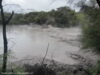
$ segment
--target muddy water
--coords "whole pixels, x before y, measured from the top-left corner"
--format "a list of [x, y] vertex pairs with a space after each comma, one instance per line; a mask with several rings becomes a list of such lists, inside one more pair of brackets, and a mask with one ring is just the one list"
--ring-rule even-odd
[[[60, 62], [69, 64], [73, 64], [77, 63], [76, 61], [69, 57], [70, 53], [77, 53], [80, 49], [78, 40], [79, 38], [80, 33], [81, 35], [81, 31], [79, 27], [67, 28], [57, 28], [49, 26], [48, 28], [44, 28], [39, 26], [30, 26], [24, 25], [20, 25], [18, 26], [9, 26], [7, 27], [8, 43], [11, 57], [13, 58], [11, 59], [17, 60], [26, 59], [36, 57], [43, 57], [45, 55], [47, 48], [47, 47], [49, 43], [49, 48], [48, 48], [49, 50], [48, 51], [47, 58], [52, 59], [53, 59]], [[0, 53], [2, 53], [3, 46], [2, 41], [2, 36], [1, 32], [2, 30], [0, 26]]]

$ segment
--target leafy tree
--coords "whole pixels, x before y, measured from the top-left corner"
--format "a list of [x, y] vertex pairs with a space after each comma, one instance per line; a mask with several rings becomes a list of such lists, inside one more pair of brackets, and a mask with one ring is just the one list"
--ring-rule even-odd
[[[35, 23], [40, 25], [45, 24], [47, 25], [50, 24], [54, 26], [61, 27], [68, 27], [78, 25], [77, 15], [76, 12], [67, 7], [61, 7], [56, 10], [54, 10], [47, 12], [42, 12], [44, 11], [38, 12], [32, 12], [25, 14], [15, 14], [12, 20], [13, 21], [9, 23], [11, 24], [26, 24]], [[5, 13], [5, 16], [8, 17], [9, 17], [10, 13]]]
[[96, 15], [100, 13], [100, 9], [98, 8], [93, 7], [85, 5], [83, 6], [86, 8], [83, 9], [82, 7], [82, 11], [87, 15], [87, 19], [89, 19], [89, 25], [85, 26], [83, 30], [83, 36], [82, 40], [83, 46], [87, 48], [91, 48], [91, 49], [96, 51], [99, 52], [100, 52], [100, 38], [99, 40], [100, 36], [100, 24], [99, 19], [100, 21], [100, 15]]

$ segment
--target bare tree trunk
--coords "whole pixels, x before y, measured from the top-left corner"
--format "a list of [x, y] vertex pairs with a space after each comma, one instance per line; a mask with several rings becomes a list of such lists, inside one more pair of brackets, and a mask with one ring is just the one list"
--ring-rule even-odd
[[14, 13], [13, 11], [11, 15], [6, 22], [5, 18], [2, 4], [2, 0], [0, 0], [0, 4], [1, 14], [3, 28], [3, 41], [4, 47], [3, 60], [2, 72], [6, 72], [7, 66], [7, 59], [8, 47], [7, 37], [6, 30], [6, 26], [9, 22], [11, 19]]
[[3, 28], [3, 36], [4, 48], [3, 61], [3, 63], [2, 72], [6, 72], [7, 59], [7, 49], [8, 51], [7, 40], [6, 31], [6, 27], [4, 15], [2, 3], [2, 0], [1, 1], [0, 5], [1, 11], [2, 22]]

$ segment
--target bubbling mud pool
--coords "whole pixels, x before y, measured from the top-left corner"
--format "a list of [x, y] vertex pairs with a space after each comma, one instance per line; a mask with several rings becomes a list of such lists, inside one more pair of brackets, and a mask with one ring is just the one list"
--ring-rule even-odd
[[[81, 31], [80, 27], [64, 28], [58, 28], [50, 26], [48, 28], [44, 28], [40, 26], [36, 26], [32, 25], [34, 26], [23, 25], [20, 25], [16, 26], [8, 26], [7, 28], [8, 44], [10, 52], [11, 57], [10, 55], [9, 59], [13, 59], [14, 61], [17, 60], [26, 59], [30, 59], [34, 57], [44, 57], [45, 54], [47, 49], [48, 43], [49, 45], [47, 56], [46, 58], [56, 60], [56, 61], [68, 64], [74, 64], [78, 62], [74, 60], [70, 57], [71, 52], [72, 53], [77, 53], [80, 49], [79, 44], [80, 46], [78, 39], [79, 41], [79, 36], [81, 35]], [[0, 53], [2, 54], [3, 47], [2, 34], [2, 30], [0, 26]]]

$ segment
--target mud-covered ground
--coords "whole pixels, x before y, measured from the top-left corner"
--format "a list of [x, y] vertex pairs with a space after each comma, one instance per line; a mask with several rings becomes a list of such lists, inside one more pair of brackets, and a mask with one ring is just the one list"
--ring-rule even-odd
[[[97, 55], [94, 54], [90, 52], [85, 52], [80, 49], [81, 45], [79, 41], [81, 36], [81, 27], [62, 28], [58, 28], [50, 26], [46, 27], [43, 27], [35, 25], [30, 26], [26, 25], [20, 25], [16, 26], [8, 26], [7, 28], [8, 42], [10, 54], [9, 59], [15, 62], [16, 61], [22, 61], [20, 60], [28, 61], [30, 63], [39, 62], [45, 56], [47, 48], [48, 46], [48, 50], [46, 58], [52, 60], [54, 60], [61, 63], [73, 65], [71, 64], [77, 64], [81, 61], [85, 61], [85, 59], [84, 58], [95, 61], [97, 59], [98, 59]], [[2, 55], [3, 44], [2, 43], [2, 30], [0, 26], [0, 51]]]

